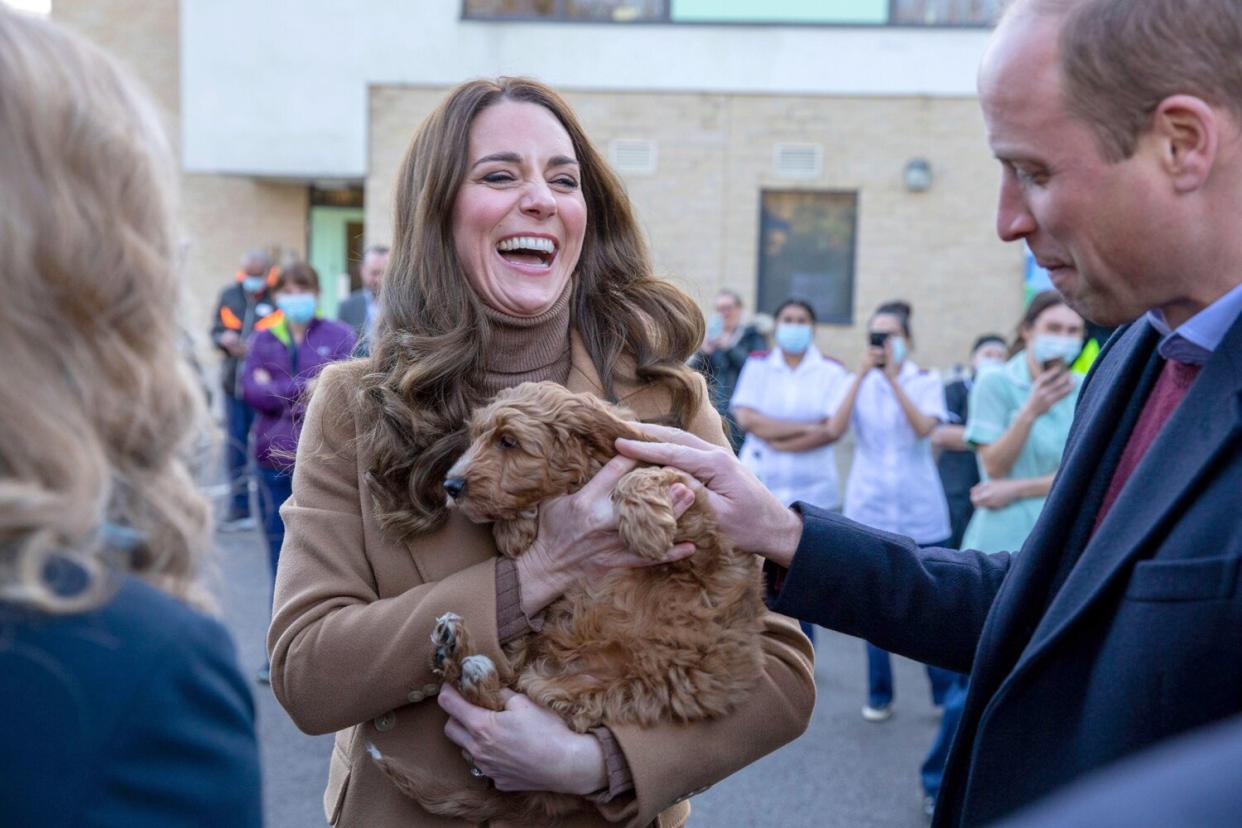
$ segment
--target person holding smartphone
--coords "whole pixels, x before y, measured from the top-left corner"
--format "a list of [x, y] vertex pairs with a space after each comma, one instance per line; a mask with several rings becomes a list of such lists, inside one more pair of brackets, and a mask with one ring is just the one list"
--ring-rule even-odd
[[1019, 325], [1009, 359], [1003, 369], [987, 372], [977, 379], [971, 393], [965, 440], [977, 450], [982, 480], [970, 492], [976, 510], [963, 538], [963, 547], [988, 552], [1020, 549], [1036, 522], [1060, 462], [1075, 409], [1081, 377], [1070, 369], [1084, 345], [1085, 319], [1066, 305], [1058, 292], [1049, 289], [1033, 297]]
[[[843, 516], [875, 528], [912, 537], [918, 544], [941, 546], [950, 541], [951, 529], [946, 498], [932, 455], [930, 435], [938, 425], [948, 421], [943, 384], [937, 373], [921, 369], [908, 357], [912, 341], [910, 321], [912, 310], [906, 302], [894, 301], [879, 305], [868, 324], [868, 351], [833, 419], [846, 418], [855, 430], [856, 447], [845, 495]], [[868, 642], [868, 700], [861, 713], [866, 721], [879, 722], [891, 717], [894, 692], [890, 653]], [[928, 665], [934, 704], [941, 704], [948, 689], [958, 681], [957, 673]]]

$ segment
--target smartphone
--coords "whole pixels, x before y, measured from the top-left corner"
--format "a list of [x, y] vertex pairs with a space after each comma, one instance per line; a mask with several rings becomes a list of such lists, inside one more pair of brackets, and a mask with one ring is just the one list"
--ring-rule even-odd
[[[884, 348], [889, 335], [887, 332], [869, 332], [869, 345], [872, 347]], [[886, 367], [886, 359], [881, 359], [876, 362], [876, 367], [881, 368]]]
[[1055, 369], [1063, 369], [1067, 368], [1065, 360], [1059, 357], [1043, 361], [1041, 364], [1042, 371], [1046, 372]]

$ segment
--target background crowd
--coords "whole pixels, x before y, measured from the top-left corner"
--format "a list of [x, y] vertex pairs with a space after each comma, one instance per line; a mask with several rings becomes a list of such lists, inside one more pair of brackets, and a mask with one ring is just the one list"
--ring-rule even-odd
[[[947, 378], [916, 364], [915, 308], [894, 298], [869, 315], [862, 360], [848, 366], [817, 349], [814, 301], [789, 295], [766, 324], [746, 319], [739, 295], [722, 291], [706, 327], [691, 297], [655, 275], [625, 191], [557, 92], [532, 79], [509, 78], [457, 86], [414, 135], [400, 175], [394, 250], [368, 248], [362, 288], [332, 321], [320, 315], [320, 275], [307, 263], [249, 251], [220, 297], [210, 337], [220, 352], [229, 495], [220, 529], [260, 528], [271, 566], [273, 619], [259, 676], [303, 731], [337, 734], [323, 807], [331, 824], [433, 824], [455, 814], [452, 791], [478, 786], [559, 793], [588, 802], [570, 824], [686, 824], [689, 797], [799, 736], [814, 704], [813, 621], [860, 636], [868, 684], [860, 715], [879, 728], [895, 714], [890, 650], [923, 660], [943, 722], [920, 767], [925, 809], [944, 825], [1001, 817], [1136, 749], [1236, 712], [1236, 675], [1191, 676], [1182, 644], [1200, 625], [1228, 635], [1238, 568], [1233, 549], [1237, 482], [1234, 404], [1242, 285], [1214, 275], [1235, 234], [1223, 219], [1242, 186], [1238, 120], [1212, 96], [1163, 96], [1148, 127], [1111, 185], [1159, 201], [1131, 218], [1151, 235], [1171, 233], [1123, 272], [1111, 289], [1073, 280], [1031, 298], [1009, 336], [981, 330], [962, 370]], [[166, 147], [142, 97], [105, 54], [59, 29], [0, 12], [0, 137], [13, 151], [0, 167], [6, 192], [47, 194], [27, 211], [0, 211], [14, 289], [1, 334], [11, 356], [1, 448], [0, 664], [16, 699], [0, 724], [34, 752], [0, 791], [0, 806], [20, 824], [258, 824], [259, 800], [252, 702], [198, 580], [211, 522], [187, 456], [204, 408], [166, 309], [178, 301]], [[503, 711], [482, 711], [436, 680], [428, 628], [450, 608], [465, 612], [478, 650], [503, 664], [507, 645], [540, 628], [545, 610], [580, 583], [651, 563], [624, 548], [608, 503], [615, 482], [639, 460], [677, 465], [700, 480], [725, 534], [768, 560], [761, 681], [719, 719], [599, 726], [580, 734], [520, 693], [507, 692]], [[446, 504], [442, 479], [467, 442], [462, 422], [497, 390], [541, 379], [620, 400], [641, 417], [651, 441], [618, 440], [621, 453], [579, 491], [542, 505], [528, 554], [499, 557], [492, 536]], [[1008, 142], [1028, 125], [1011, 105], [1015, 87], [1062, 118], [1054, 50], [1069, 11], [1031, 0], [1003, 24], [980, 76], [985, 115], [1003, 167], [1000, 234], [1047, 252], [1078, 238], [1065, 208], [1102, 215], [1118, 205], [1081, 195], [1060, 211]], [[1103, 674], [1141, 703], [1155, 691], [1195, 701], [1158, 721], [1116, 700]], [[1030, 706], [1075, 705], [1066, 722], [1115, 721], [1061, 738], [1031, 721]], [[1123, 594], [1103, 587], [1115, 558], [1146, 550]], [[1146, 314], [1101, 347], [1076, 307], [1119, 326]], [[1023, 700], [1011, 677], [1030, 670], [1029, 637], [1046, 663]], [[40, 794], [64, 767], [78, 794], [53, 805]], [[1125, 10], [1102, 3], [1081, 5], [1099, 32]], [[1000, 756], [1024, 762], [1028, 745], [1040, 772], [1006, 778]], [[1072, 119], [1047, 145], [1086, 140], [1088, 127]], [[1065, 642], [1053, 617], [1080, 622], [1084, 634]], [[1234, 26], [1219, 39], [1242, 35], [1235, 8], [1214, 6]], [[668, 492], [676, 510], [694, 498], [681, 484]], [[1165, 636], [1169, 647], [1136, 648], [1146, 634]], [[1131, 667], [1170, 650], [1171, 666]], [[1100, 244], [1095, 258], [1111, 263], [1121, 246]], [[1080, 172], [1114, 168], [1097, 152]], [[655, 564], [694, 554], [683, 542]], [[1127, 539], [1126, 529], [1149, 518], [1143, 537]], [[1192, 237], [1213, 250], [1188, 259]], [[54, 734], [34, 730], [62, 710]]]

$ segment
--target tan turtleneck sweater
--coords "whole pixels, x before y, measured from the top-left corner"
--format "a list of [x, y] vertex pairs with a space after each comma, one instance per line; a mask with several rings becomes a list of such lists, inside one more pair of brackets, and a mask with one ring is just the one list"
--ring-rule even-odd
[[492, 330], [483, 389], [490, 395], [523, 382], [548, 380], [563, 384], [567, 382], [570, 370], [570, 297], [573, 285], [567, 284], [561, 295], [549, 309], [535, 317], [515, 317], [486, 306], [484, 311]]
[[[483, 388], [489, 396], [524, 382], [549, 380], [563, 385], [567, 382], [571, 365], [570, 324], [570, 297], [573, 287], [568, 283], [562, 294], [548, 310], [534, 317], [515, 317], [484, 305], [484, 311], [492, 331]], [[519, 584], [515, 562], [511, 558], [499, 557], [496, 562], [498, 639], [504, 643], [542, 627], [542, 618], [527, 618], [522, 611]], [[608, 786], [591, 797], [602, 803], [633, 791], [632, 776], [622, 751], [608, 728], [600, 727], [590, 730], [600, 740], [604, 753], [608, 779]]]

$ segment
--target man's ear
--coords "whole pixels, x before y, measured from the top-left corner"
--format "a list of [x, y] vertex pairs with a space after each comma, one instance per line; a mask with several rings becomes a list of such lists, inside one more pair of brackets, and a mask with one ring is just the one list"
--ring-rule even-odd
[[1156, 141], [1160, 154], [1159, 162], [1168, 175], [1177, 193], [1189, 193], [1204, 187], [1216, 162], [1222, 139], [1221, 130], [1225, 126], [1220, 116], [1212, 106], [1202, 99], [1191, 95], [1179, 94], [1164, 99], [1156, 108], [1151, 118], [1150, 136]]

